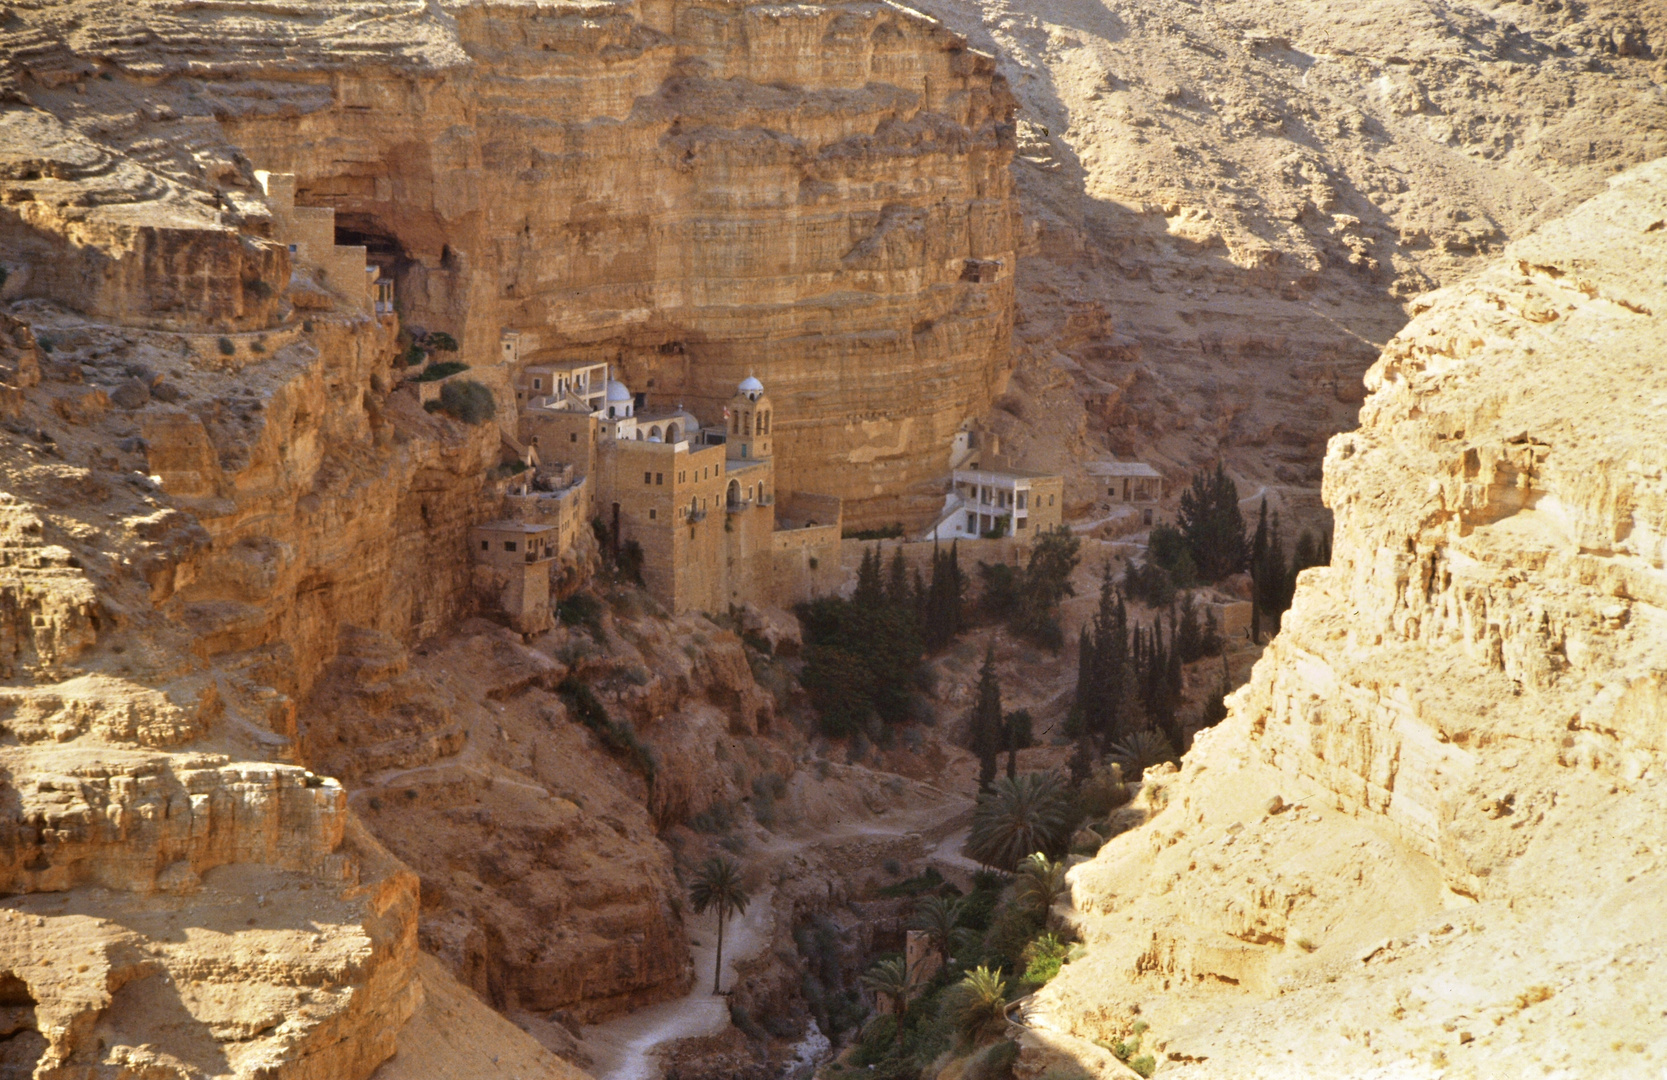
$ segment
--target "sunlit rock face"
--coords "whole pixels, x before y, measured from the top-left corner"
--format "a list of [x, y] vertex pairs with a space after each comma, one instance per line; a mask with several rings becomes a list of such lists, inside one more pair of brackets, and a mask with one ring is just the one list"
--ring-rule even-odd
[[1326, 499], [1338, 517], [1333, 564], [1303, 574], [1294, 608], [1221, 727], [1201, 734], [1179, 774], [1151, 775], [1145, 797], [1154, 816], [1074, 872], [1074, 902], [1090, 951], [1042, 994], [1053, 1026], [1095, 1039], [1129, 1032], [1138, 1014], [1179, 1076], [1400, 1073], [1407, 1075], [1523, 1073], [1533, 1068], [1638, 1072], [1666, 1050], [1649, 970], [1663, 958], [1667, 711], [1667, 354], [1659, 316], [1667, 306], [1667, 162], [1617, 176], [1605, 193], [1514, 245], [1486, 270], [1416, 302], [1414, 316], [1371, 371], [1359, 430], [1333, 438], [1326, 462]]

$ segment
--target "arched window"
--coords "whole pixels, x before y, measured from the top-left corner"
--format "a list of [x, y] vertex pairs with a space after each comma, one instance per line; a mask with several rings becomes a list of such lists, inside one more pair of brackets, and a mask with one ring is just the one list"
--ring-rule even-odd
[[649, 437], [651, 441], [659, 441], [663, 435], [659, 426], [656, 425], [650, 428]]
[[667, 425], [665, 437], [667, 442], [679, 442], [680, 434], [679, 424], [672, 423]]
[[728, 486], [726, 494], [726, 501], [730, 507], [738, 507], [741, 503], [740, 486], [738, 481], [732, 479]]

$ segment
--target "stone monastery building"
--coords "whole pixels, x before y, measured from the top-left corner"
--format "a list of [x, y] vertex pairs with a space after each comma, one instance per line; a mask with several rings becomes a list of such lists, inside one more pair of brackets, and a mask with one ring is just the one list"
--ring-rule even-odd
[[[722, 610], [748, 601], [785, 604], [837, 586], [842, 509], [838, 498], [777, 491], [773, 463], [775, 409], [759, 379], [742, 381], [719, 419], [708, 425], [684, 408], [647, 408], [601, 361], [528, 364], [516, 374], [517, 431], [505, 440], [533, 467], [544, 489], [508, 499], [517, 516], [565, 533], [560, 524], [601, 519], [616, 557], [633, 545], [642, 552], [641, 574], [647, 590], [674, 612]], [[502, 521], [480, 526], [471, 537], [477, 568], [493, 566], [490, 586], [515, 624], [529, 630], [548, 620], [548, 587], [539, 581], [502, 578], [535, 578], [569, 544], [518, 534], [516, 522]]]

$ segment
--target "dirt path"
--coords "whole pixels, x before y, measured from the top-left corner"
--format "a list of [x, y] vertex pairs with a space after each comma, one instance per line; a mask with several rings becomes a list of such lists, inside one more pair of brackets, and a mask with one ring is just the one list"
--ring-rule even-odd
[[[720, 1033], [730, 1022], [727, 999], [711, 993], [716, 937], [715, 915], [688, 916], [695, 977], [695, 986], [685, 997], [655, 1005], [584, 1030], [583, 1045], [592, 1060], [590, 1071], [598, 1080], [659, 1080], [662, 1075], [661, 1053], [676, 1041]], [[799, 852], [822, 846], [833, 846], [856, 838], [919, 835], [927, 846], [929, 862], [964, 877], [978, 867], [958, 854], [970, 816], [971, 798], [920, 784], [916, 793], [936, 797], [929, 804], [888, 811], [828, 828], [791, 835], [778, 834], [749, 852], [749, 864], [778, 865]], [[745, 915], [732, 919], [726, 928], [722, 985], [728, 989], [735, 977], [735, 965], [759, 955], [774, 936], [776, 915], [773, 886], [754, 895]]]
[[[590, 1070], [597, 1080], [657, 1080], [661, 1076], [660, 1051], [676, 1041], [720, 1033], [730, 1022], [727, 998], [712, 993], [711, 975], [715, 959], [717, 925], [715, 914], [688, 917], [687, 924], [692, 940], [700, 943], [690, 948], [695, 970], [695, 986], [684, 997], [652, 1006], [585, 1030], [584, 1044], [593, 1061]], [[735, 978], [735, 964], [756, 956], [770, 940], [774, 919], [772, 888], [754, 897], [745, 914], [732, 918], [726, 928], [722, 985], [727, 988]]]

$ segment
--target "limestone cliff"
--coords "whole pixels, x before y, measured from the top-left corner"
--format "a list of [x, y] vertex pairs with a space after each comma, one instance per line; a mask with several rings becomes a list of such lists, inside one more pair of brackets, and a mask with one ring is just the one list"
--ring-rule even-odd
[[1333, 565], [1304, 573], [1293, 610], [1221, 727], [1201, 735], [1179, 774], [1149, 774], [1144, 798], [1153, 816], [1072, 873], [1074, 906], [1090, 950], [1041, 995], [1038, 1024], [1092, 1038], [1121, 1037], [1143, 1018], [1166, 1076], [1401, 1075], [1654, 1074], [1667, 1054], [1661, 1015], [1667, 791], [1662, 754], [1667, 706], [1667, 342], [1667, 161], [1617, 176], [1602, 195], [1508, 248], [1488, 270], [1425, 298], [1372, 370], [1359, 430], [1331, 440], [1324, 495], [1338, 517]]
[[[349, 2], [322, 7], [148, 1], [142, 4], [53, 3], [18, 12], [0, 36], [9, 93], [47, 111], [6, 112], [17, 142], [36, 144], [6, 170], [17, 190], [0, 222], [32, 258], [9, 295], [50, 296], [92, 311], [160, 325], [191, 316], [236, 329], [258, 323], [291, 273], [287, 253], [258, 237], [263, 211], [243, 175], [250, 166], [297, 173], [301, 203], [335, 208], [342, 241], [363, 244], [394, 280], [406, 323], [449, 332], [507, 403], [510, 373], [495, 371], [501, 331], [522, 330], [527, 361], [582, 356], [612, 360], [649, 399], [716, 418], [736, 382], [752, 373], [769, 383], [779, 409], [778, 471], [783, 488], [844, 496], [853, 523], [931, 512], [956, 426], [984, 409], [1005, 375], [1011, 326], [1016, 223], [1011, 182], [1011, 99], [991, 60], [916, 12], [884, 3], [784, 6], [705, 2], [589, 4]], [[144, 211], [167, 208], [175, 231], [156, 235]]]

